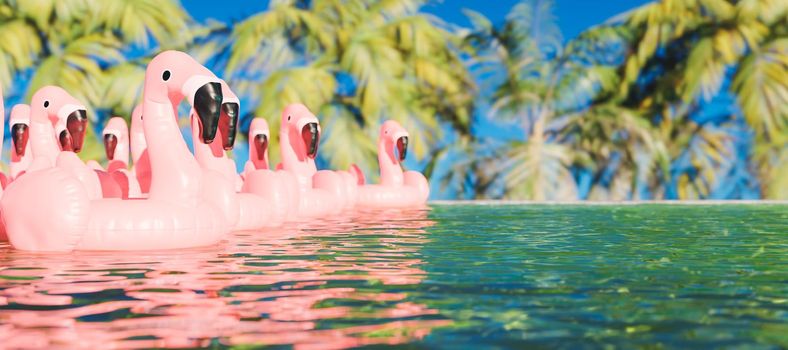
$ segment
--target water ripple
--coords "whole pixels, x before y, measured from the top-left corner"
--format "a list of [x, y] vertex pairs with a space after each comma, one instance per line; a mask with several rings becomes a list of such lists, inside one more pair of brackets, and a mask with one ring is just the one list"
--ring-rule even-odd
[[395, 344], [422, 338], [433, 328], [451, 323], [434, 309], [407, 299], [407, 295], [391, 287], [421, 283], [425, 275], [418, 250], [428, 239], [424, 229], [432, 224], [424, 210], [359, 215], [332, 220], [325, 220], [261, 232], [238, 232], [220, 246], [177, 251], [117, 253], [95, 252], [78, 252], [70, 254], [36, 254], [14, 251], [7, 247], [0, 249], [0, 341], [5, 347], [74, 348], [202, 347], [220, 344], [292, 344], [299, 348], [341, 348], [372, 344]]
[[81, 252], [70, 254], [30, 254], [0, 244], [0, 348], [95, 348], [206, 347], [280, 345], [284, 347], [329, 349], [379, 345], [452, 348], [701, 348], [734, 347], [772, 349], [788, 346], [788, 205], [649, 205], [624, 206], [542, 205], [506, 206], [435, 206], [431, 211], [373, 212], [256, 232], [237, 232], [220, 245], [190, 250], [127, 253]]

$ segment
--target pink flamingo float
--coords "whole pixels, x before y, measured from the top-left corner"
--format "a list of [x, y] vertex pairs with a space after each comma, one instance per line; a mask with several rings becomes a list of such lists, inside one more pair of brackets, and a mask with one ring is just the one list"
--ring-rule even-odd
[[399, 123], [393, 120], [388, 120], [381, 126], [378, 144], [378, 158], [381, 180], [380, 184], [363, 185], [359, 187], [357, 205], [364, 208], [386, 208], [415, 207], [424, 206], [429, 195], [429, 185], [426, 179], [421, 173], [414, 171], [407, 171], [403, 172], [401, 162], [406, 158], [409, 134]]
[[[349, 202], [346, 183], [342, 176], [334, 172], [325, 170], [317, 171], [315, 163], [319, 144], [320, 128], [317, 118], [302, 104], [291, 104], [284, 109], [281, 115], [280, 142], [281, 164], [282, 171], [276, 171], [279, 180], [269, 171], [261, 169], [248, 173], [243, 190], [257, 193], [266, 191], [263, 185], [269, 185], [278, 181], [284, 181], [290, 198], [291, 205], [297, 203], [297, 208], [298, 217], [315, 217], [340, 214]], [[293, 186], [293, 178], [295, 183], [295, 190]]]
[[[226, 155], [226, 151], [231, 150], [234, 145], [240, 101], [225, 82], [221, 80], [223, 99], [219, 120], [218, 122], [217, 139], [210, 143], [202, 142], [198, 136], [199, 128], [199, 118], [196, 117], [194, 109], [190, 112], [192, 126], [194, 155], [206, 175], [213, 180], [223, 182], [227, 190], [226, 197], [217, 197], [218, 199], [231, 198], [231, 201], [223, 201], [215, 203], [227, 216], [228, 222], [233, 223], [236, 230], [247, 230], [280, 225], [286, 215], [276, 215], [280, 211], [270, 208], [275, 204], [263, 197], [250, 193], [237, 193], [244, 183], [236, 170], [236, 163]], [[280, 188], [269, 188], [266, 197], [277, 197], [276, 193], [284, 191]]]
[[248, 133], [249, 160], [245, 163], [243, 177], [245, 178], [246, 174], [256, 170], [266, 170], [271, 168], [269, 162], [268, 151], [270, 136], [270, 130], [267, 121], [262, 118], [255, 118], [251, 121]]
[[139, 183], [137, 181], [135, 174], [128, 169], [129, 155], [129, 134], [127, 124], [123, 118], [119, 117], [114, 117], [109, 119], [106, 126], [102, 132], [106, 156], [108, 161], [106, 172], [110, 174], [120, 188], [124, 199], [133, 198], [139, 198], [141, 194]]
[[[32, 161], [32, 152], [29, 140], [30, 134], [29, 128], [30, 120], [30, 106], [25, 104], [17, 104], [12, 109], [9, 120], [9, 126], [11, 134], [11, 146], [10, 155], [9, 172], [11, 181], [24, 174]], [[3, 136], [0, 136], [1, 141]]]
[[[174, 112], [177, 104], [186, 97], [194, 107], [199, 118], [200, 139], [209, 144], [215, 136], [222, 98], [220, 84], [207, 69], [186, 54], [175, 51], [167, 51], [155, 56], [146, 69], [143, 97], [143, 125], [151, 162], [152, 178], [149, 199], [142, 200], [91, 199], [87, 189], [73, 172], [59, 165], [80, 161], [73, 152], [57, 152], [55, 162], [35, 154], [31, 170], [8, 187], [0, 201], [0, 207], [10, 242], [16, 249], [38, 251], [171, 249], [214, 244], [221, 240], [230, 228], [211, 197], [215, 195], [212, 183], [207, 183], [197, 162], [192, 155], [181, 135]], [[52, 126], [48, 120], [70, 103], [69, 96], [56, 90], [44, 88], [34, 95], [31, 102], [31, 135], [42, 133], [52, 136]], [[34, 142], [33, 152], [45, 144], [38, 145]]]
[[[38, 90], [44, 94], [51, 94], [63, 96], [63, 99], [68, 101], [56, 113], [52, 119], [55, 135], [59, 143], [60, 152], [78, 153], [82, 150], [88, 125], [86, 109], [79, 101], [72, 97], [64, 89], [54, 86], [50, 86]], [[87, 189], [91, 199], [102, 198], [122, 198], [122, 193], [121, 189], [110, 174], [94, 165], [87, 164], [76, 157], [59, 158], [59, 166], [72, 172], [83, 184]]]
[[296, 179], [288, 172], [272, 170], [268, 163], [268, 148], [270, 137], [270, 132], [267, 122], [261, 118], [254, 118], [250, 124], [249, 133], [249, 150], [250, 158], [245, 165], [244, 171], [242, 175], [243, 181], [242, 192], [251, 193], [264, 197], [270, 202], [275, 216], [291, 222], [297, 218], [300, 204], [300, 190]]
[[347, 182], [343, 176], [336, 172], [328, 170], [317, 171], [315, 161], [317, 155], [321, 130], [318, 120], [307, 107], [302, 104], [291, 104], [284, 109], [281, 115], [280, 143], [280, 150], [283, 170], [291, 173], [297, 180], [301, 193], [299, 212], [306, 216], [331, 214], [335, 215], [348, 208], [353, 201], [349, 197]]

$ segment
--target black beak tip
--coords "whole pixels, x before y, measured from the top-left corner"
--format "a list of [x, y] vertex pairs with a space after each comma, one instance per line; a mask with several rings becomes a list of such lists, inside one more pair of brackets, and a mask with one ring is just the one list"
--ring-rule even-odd
[[217, 82], [211, 82], [205, 84], [196, 91], [194, 97], [194, 108], [198, 116], [200, 123], [202, 141], [207, 144], [212, 143], [215, 138], [221, 113], [223, 96], [221, 90], [221, 85]]

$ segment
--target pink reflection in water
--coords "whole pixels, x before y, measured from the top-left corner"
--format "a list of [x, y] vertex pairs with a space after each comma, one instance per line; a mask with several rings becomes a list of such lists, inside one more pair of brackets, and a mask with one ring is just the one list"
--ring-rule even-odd
[[409, 301], [406, 293], [385, 291], [393, 287], [417, 284], [424, 278], [419, 250], [428, 239], [424, 228], [433, 224], [422, 210], [360, 214], [331, 221], [322, 221], [262, 232], [238, 232], [222, 245], [192, 250], [130, 253], [80, 252], [69, 254], [35, 254], [13, 251], [4, 243], [0, 247], [0, 347], [85, 348], [195, 347], [216, 344], [292, 344], [299, 348], [341, 348], [370, 344], [397, 344], [422, 338], [434, 328], [448, 324], [434, 309]]

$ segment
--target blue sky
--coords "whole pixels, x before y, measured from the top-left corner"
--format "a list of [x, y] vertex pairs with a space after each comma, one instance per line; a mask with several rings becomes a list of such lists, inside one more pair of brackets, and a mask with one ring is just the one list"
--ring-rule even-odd
[[[569, 39], [574, 37], [585, 29], [595, 24], [602, 22], [615, 15], [649, 2], [645, 0], [556, 0], [556, 15], [560, 26], [565, 38]], [[462, 12], [463, 7], [482, 13], [496, 23], [503, 21], [508, 11], [519, 1], [515, 0], [434, 0], [424, 7], [425, 11], [436, 15], [447, 21], [462, 25], [468, 24]], [[223, 0], [219, 2], [212, 0], [184, 0], [181, 2], [194, 18], [201, 21], [210, 18], [225, 21], [239, 20], [268, 7], [268, 0]]]

